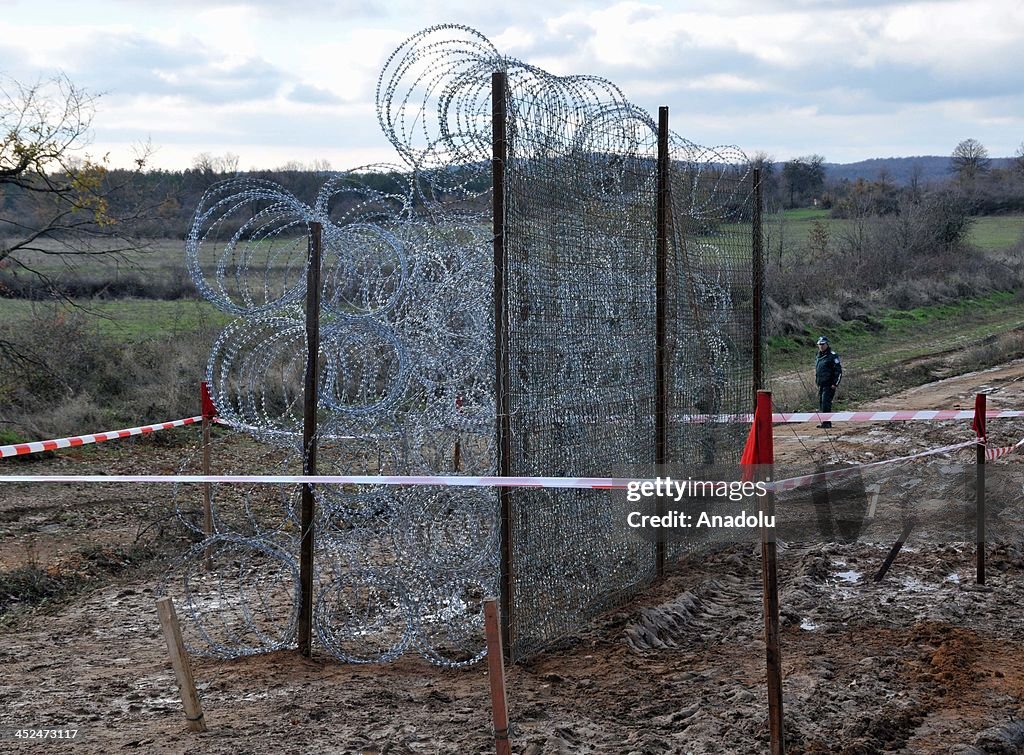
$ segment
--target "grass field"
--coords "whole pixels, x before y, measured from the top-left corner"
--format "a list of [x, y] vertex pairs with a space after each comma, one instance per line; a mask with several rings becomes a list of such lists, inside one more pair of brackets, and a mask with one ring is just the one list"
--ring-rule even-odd
[[[780, 240], [786, 250], [804, 246], [815, 221], [823, 222], [832, 237], [837, 236], [850, 221], [831, 218], [829, 210], [809, 208], [802, 208], [764, 215], [763, 225], [769, 254], [776, 253]], [[982, 250], [995, 251], [1009, 249], [1024, 240], [1024, 215], [1006, 215], [1002, 216], [984, 216], [976, 218], [968, 234], [968, 241]], [[737, 224], [748, 229], [750, 224]]]
[[[196, 300], [165, 301], [144, 299], [122, 299], [120, 300], [86, 301], [75, 302], [82, 313], [90, 318], [90, 323], [102, 334], [124, 341], [139, 341], [154, 337], [184, 335], [200, 331], [224, 327], [232, 318], [216, 309], [206, 301]], [[29, 322], [44, 317], [68, 317], [76, 310], [69, 303], [44, 303], [0, 298], [0, 316], [8, 320]]]
[[[144, 250], [125, 262], [90, 256], [70, 260], [50, 255], [35, 253], [24, 257], [30, 267], [55, 276], [58, 280], [62, 277], [77, 275], [99, 276], [114, 280], [120, 277], [143, 277], [156, 280], [186, 279], [184, 241], [168, 239], [146, 240]], [[789, 251], [803, 248], [816, 221], [824, 223], [832, 239], [838, 238], [849, 221], [831, 218], [829, 209], [801, 208], [764, 215], [765, 248], [769, 259], [776, 259], [781, 245], [784, 256]], [[985, 251], [999, 251], [1009, 249], [1024, 240], [1024, 214], [978, 217], [968, 235], [970, 243]], [[750, 223], [728, 223], [721, 226], [720, 231], [746, 240], [750, 234]], [[206, 251], [210, 257], [204, 262], [212, 268], [215, 258], [223, 251], [218, 245], [209, 245]], [[290, 277], [296, 274], [295, 270], [279, 263], [273, 268]], [[254, 261], [258, 269], [261, 256]]]
[[[1024, 308], [1018, 295], [1012, 292], [998, 292], [987, 296], [966, 299], [950, 304], [941, 304], [906, 310], [891, 310], [872, 318], [849, 321], [829, 329], [829, 336], [837, 351], [843, 354], [857, 355], [862, 367], [867, 368], [924, 356], [978, 342], [987, 337], [1024, 326]], [[785, 336], [771, 337], [768, 342], [769, 362], [773, 373], [779, 374], [801, 367], [814, 357], [813, 335], [801, 339]]]
[[[97, 255], [59, 256], [42, 252], [27, 252], [19, 254], [19, 258], [29, 267], [48, 273], [55, 273], [108, 274], [112, 276], [143, 272], [185, 272], [185, 242], [181, 240], [165, 239], [142, 240], [143, 245], [140, 251], [130, 253], [124, 261], [114, 257]], [[43, 241], [39, 246], [56, 251], [60, 248], [56, 243]]]
[[971, 243], [980, 248], [988, 250], [1001, 250], [1010, 248], [1024, 240], [1024, 215], [1006, 215], [1002, 216], [993, 216], [979, 217], [969, 233], [969, 239]]
[[[1013, 293], [1003, 292], [987, 296], [904, 311], [891, 311], [863, 320], [853, 320], [830, 329], [830, 334], [845, 353], [862, 354], [866, 360], [912, 357], [934, 351], [934, 336], [944, 333], [958, 333], [958, 338], [969, 340], [1018, 325], [1024, 317], [1019, 299]], [[99, 332], [122, 341], [138, 341], [153, 337], [185, 335], [199, 331], [211, 331], [223, 327], [232, 319], [203, 300], [114, 299], [78, 301], [86, 313], [96, 315], [91, 321]], [[184, 275], [184, 243], [176, 240], [157, 240], [131, 265], [115, 265], [94, 259], [84, 262], [87, 271], [94, 274], [159, 276]], [[815, 222], [824, 222], [834, 235], [847, 221], [829, 218], [829, 210], [804, 208], [764, 216], [770, 255], [781, 240], [787, 248], [803, 244]], [[1024, 215], [979, 217], [971, 229], [970, 241], [981, 249], [995, 251], [1012, 248], [1024, 238]], [[72, 309], [69, 305], [0, 298], [0, 315], [10, 320], [28, 322], [31, 318], [68, 316]], [[787, 336], [768, 339], [772, 368], [784, 371], [801, 364], [808, 347], [806, 339]], [[42, 256], [33, 262], [42, 266], [59, 264], [57, 258]], [[726, 231], [742, 232], [741, 224], [723, 227]], [[893, 340], [907, 344], [902, 349], [892, 349]]]

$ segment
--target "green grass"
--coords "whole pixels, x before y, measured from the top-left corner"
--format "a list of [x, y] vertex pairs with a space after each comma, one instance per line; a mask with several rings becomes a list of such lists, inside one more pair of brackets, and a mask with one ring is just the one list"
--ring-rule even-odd
[[[124, 259], [99, 255], [58, 255], [32, 251], [17, 254], [17, 258], [29, 267], [57, 279], [82, 275], [100, 276], [111, 280], [121, 277], [154, 277], [166, 280], [177, 277], [188, 277], [184, 241], [169, 239], [142, 240], [141, 250], [126, 254]], [[267, 270], [266, 256], [272, 248], [280, 253], [287, 251], [285, 258], [276, 259], [270, 270], [295, 276], [296, 269], [301, 273], [304, 263], [301, 247], [296, 253], [296, 243], [285, 242], [274, 245], [261, 245], [250, 262], [259, 272]], [[203, 245], [201, 260], [203, 267], [208, 273], [213, 270], [224, 250], [224, 243], [211, 242]], [[43, 248], [60, 251], [62, 247], [52, 242], [45, 241], [40, 244]], [[245, 249], [247, 245], [241, 244], [239, 250]]]
[[[1016, 293], [1003, 291], [980, 297], [963, 299], [953, 303], [932, 305], [908, 310], [889, 310], [863, 320], [847, 321], [827, 329], [831, 342], [838, 353], [857, 357], [861, 366], [868, 367], [929, 354], [939, 350], [963, 346], [986, 336], [1024, 325], [1024, 310]], [[813, 353], [817, 332], [812, 323], [806, 336], [776, 336], [768, 339], [769, 361], [775, 374], [801, 367]]]
[[[806, 244], [808, 236], [816, 222], [823, 222], [833, 240], [850, 221], [831, 218], [829, 210], [817, 208], [797, 208], [774, 213], [767, 213], [763, 216], [762, 227], [766, 254], [770, 260], [777, 258], [780, 244], [787, 255], [794, 250], [803, 248]], [[752, 232], [751, 223], [747, 221], [736, 223], [723, 223], [720, 228], [720, 233], [734, 235], [744, 239], [749, 239]]]
[[[185, 271], [185, 242], [181, 240], [163, 239], [143, 240], [143, 247], [141, 251], [127, 254], [125, 260], [119, 260], [113, 257], [94, 255], [69, 255], [61, 256], [34, 251], [18, 253], [18, 258], [31, 268], [50, 274], [70, 273], [115, 275], [120, 274]], [[38, 244], [46, 250], [63, 251], [61, 246], [51, 241], [44, 241]]]
[[[844, 219], [831, 218], [829, 210], [814, 208], [799, 208], [764, 215], [763, 222], [766, 250], [769, 255], [777, 255], [780, 242], [786, 251], [803, 248], [806, 244], [808, 236], [815, 222], [823, 222], [833, 242], [852, 221]], [[1000, 251], [1012, 248], [1024, 239], [1024, 215], [977, 216], [968, 234], [968, 242], [979, 249], [986, 251]], [[724, 224], [720, 227], [723, 232], [731, 232], [746, 236], [750, 234], [750, 222]]]
[[1024, 215], [1005, 215], [1001, 216], [980, 216], [970, 230], [968, 237], [970, 243], [984, 250], [1000, 251], [1011, 248], [1024, 240]]
[[[91, 316], [91, 322], [101, 333], [122, 341], [138, 341], [156, 337], [195, 332], [203, 329], [224, 327], [232, 318], [218, 310], [206, 301], [192, 300], [167, 301], [140, 299], [125, 299], [121, 300], [87, 301], [75, 302], [83, 308], [83, 314]], [[71, 305], [31, 302], [22, 300], [0, 299], [0, 316], [12, 320], [28, 320], [44, 317], [68, 316], [72, 309]]]
[[781, 213], [787, 222], [802, 223], [810, 223], [816, 220], [830, 220], [830, 210], [819, 208], [795, 208], [786, 210]]

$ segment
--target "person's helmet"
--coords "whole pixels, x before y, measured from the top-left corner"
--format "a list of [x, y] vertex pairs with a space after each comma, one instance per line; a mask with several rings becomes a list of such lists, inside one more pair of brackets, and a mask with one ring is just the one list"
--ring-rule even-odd
[[816, 343], [820, 346], [821, 345], [827, 345], [829, 344], [829, 340], [826, 336], [822, 335], [823, 336], [820, 336]]

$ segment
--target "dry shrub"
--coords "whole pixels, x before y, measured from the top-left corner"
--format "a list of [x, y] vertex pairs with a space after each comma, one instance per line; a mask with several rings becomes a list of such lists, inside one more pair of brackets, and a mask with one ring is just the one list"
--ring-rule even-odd
[[971, 222], [964, 207], [947, 194], [935, 194], [919, 202], [901, 201], [897, 212], [890, 215], [852, 218], [828, 237], [828, 244], [808, 244], [805, 248], [787, 251], [782, 260], [770, 260], [767, 271], [770, 335], [789, 335], [832, 326], [853, 319], [868, 320], [886, 309], [905, 310], [1024, 287], [1024, 237], [1012, 250], [986, 253], [967, 245], [966, 234]]
[[4, 407], [0, 426], [13, 428], [29, 438], [56, 437], [174, 419], [199, 413], [198, 386], [215, 333], [192, 333], [168, 336], [135, 343], [119, 341], [100, 332], [82, 312], [56, 316], [41, 316], [30, 322], [0, 324], [0, 404]]
[[979, 369], [1004, 363], [1013, 359], [1024, 357], [1024, 332], [1017, 330], [988, 337], [969, 349], [958, 355], [957, 361], [960, 365], [969, 369]]
[[161, 270], [155, 271], [122, 273], [111, 276], [110, 272], [93, 272], [71, 271], [61, 274], [50, 274], [45, 280], [29, 275], [14, 276], [0, 271], [0, 290], [4, 297], [37, 301], [51, 300], [56, 292], [61, 296], [73, 299], [117, 299], [132, 298], [162, 300], [196, 299], [199, 295], [195, 285], [183, 270]]

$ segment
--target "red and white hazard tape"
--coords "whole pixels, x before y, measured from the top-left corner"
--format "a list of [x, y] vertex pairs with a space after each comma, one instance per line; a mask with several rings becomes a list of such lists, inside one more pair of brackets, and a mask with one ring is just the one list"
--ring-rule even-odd
[[[975, 416], [973, 410], [933, 410], [929, 411], [910, 411], [778, 413], [772, 415], [772, 423], [797, 423], [813, 421], [901, 421], [924, 420], [954, 420], [971, 419]], [[107, 432], [50, 440], [0, 446], [0, 458], [55, 450], [145, 434], [200, 422], [203, 416], [196, 416], [167, 422]], [[753, 421], [753, 415], [748, 414], [720, 415], [683, 415], [676, 418], [686, 423], [748, 423]], [[1024, 439], [1017, 445], [986, 450], [986, 459], [993, 460], [1013, 452], [1024, 444]], [[1024, 410], [998, 410], [985, 412], [988, 419], [1024, 417]], [[256, 430], [245, 425], [214, 417], [213, 422], [242, 430]], [[330, 436], [342, 439], [355, 439], [348, 436]]]
[[158, 431], [197, 423], [203, 421], [201, 416], [187, 418], [161, 423], [107, 432], [50, 440], [0, 446], [0, 458], [50, 451], [139, 435], [149, 434]]
[[[626, 488], [631, 480], [620, 478], [422, 476], [381, 476], [351, 475], [345, 476], [269, 475], [0, 475], [0, 483], [50, 482], [55, 483], [174, 483], [297, 484], [301, 483], [406, 486], [500, 487], [612, 490]], [[202, 415], [167, 422], [102, 433], [0, 447], [0, 458], [54, 450], [140, 435], [201, 422]], [[975, 439], [902, 457], [776, 481], [768, 485], [774, 491], [784, 491], [864, 470], [957, 450], [976, 445]], [[884, 417], [890, 419], [973, 419], [974, 412], [934, 412], [837, 413], [817, 415], [773, 415], [773, 421], [805, 421], [796, 417], [836, 417], [863, 414], [904, 415], [930, 415], [923, 417]], [[1014, 452], [1024, 447], [1023, 439], [1012, 446], [985, 449], [986, 460], [993, 460]], [[1022, 416], [1024, 412], [988, 412], [987, 417]], [[220, 424], [233, 424], [214, 418]], [[791, 418], [778, 420], [774, 417]]]
[[411, 486], [474, 487], [557, 488], [606, 490], [626, 488], [631, 480], [616, 478], [507, 477], [485, 476], [481, 477], [461, 476], [404, 476], [326, 475], [320, 476], [290, 475], [0, 475], [0, 483], [50, 482], [55, 483], [172, 483], [296, 484], [307, 483], [313, 484]]
[[790, 490], [807, 485], [837, 477], [858, 473], [864, 470], [891, 464], [900, 463], [916, 459], [957, 450], [977, 445], [977, 441], [973, 440], [924, 451], [906, 456], [858, 465], [850, 467], [781, 480], [769, 484], [769, 488], [777, 491]]
[[[546, 488], [607, 490], [626, 489], [632, 480], [623, 478], [450, 476], [283, 475], [0, 475], [0, 483], [48, 482], [53, 483], [166, 483], [181, 484], [204, 483], [265, 484], [310, 484], [410, 486]], [[769, 483], [769, 489], [789, 490], [819, 481], [884, 465], [902, 462], [977, 445], [973, 440], [901, 457], [848, 468], [809, 475]]]
[[1024, 445], [1024, 438], [1014, 445], [1002, 447], [986, 448], [985, 455], [986, 460], [989, 461], [997, 459], [1020, 450]]
[[[775, 413], [771, 416], [774, 424], [791, 423], [800, 423], [813, 421], [848, 422], [889, 421], [940, 420], [954, 420], [973, 419], [975, 415], [974, 410], [923, 410], [917, 411], [833, 412]], [[682, 415], [676, 418], [685, 423], [749, 423], [753, 421], [753, 414], [722, 414], [714, 415], [705, 414], [701, 415]], [[1019, 417], [1024, 417], [1024, 410], [995, 410], [986, 412], [987, 419]]]

